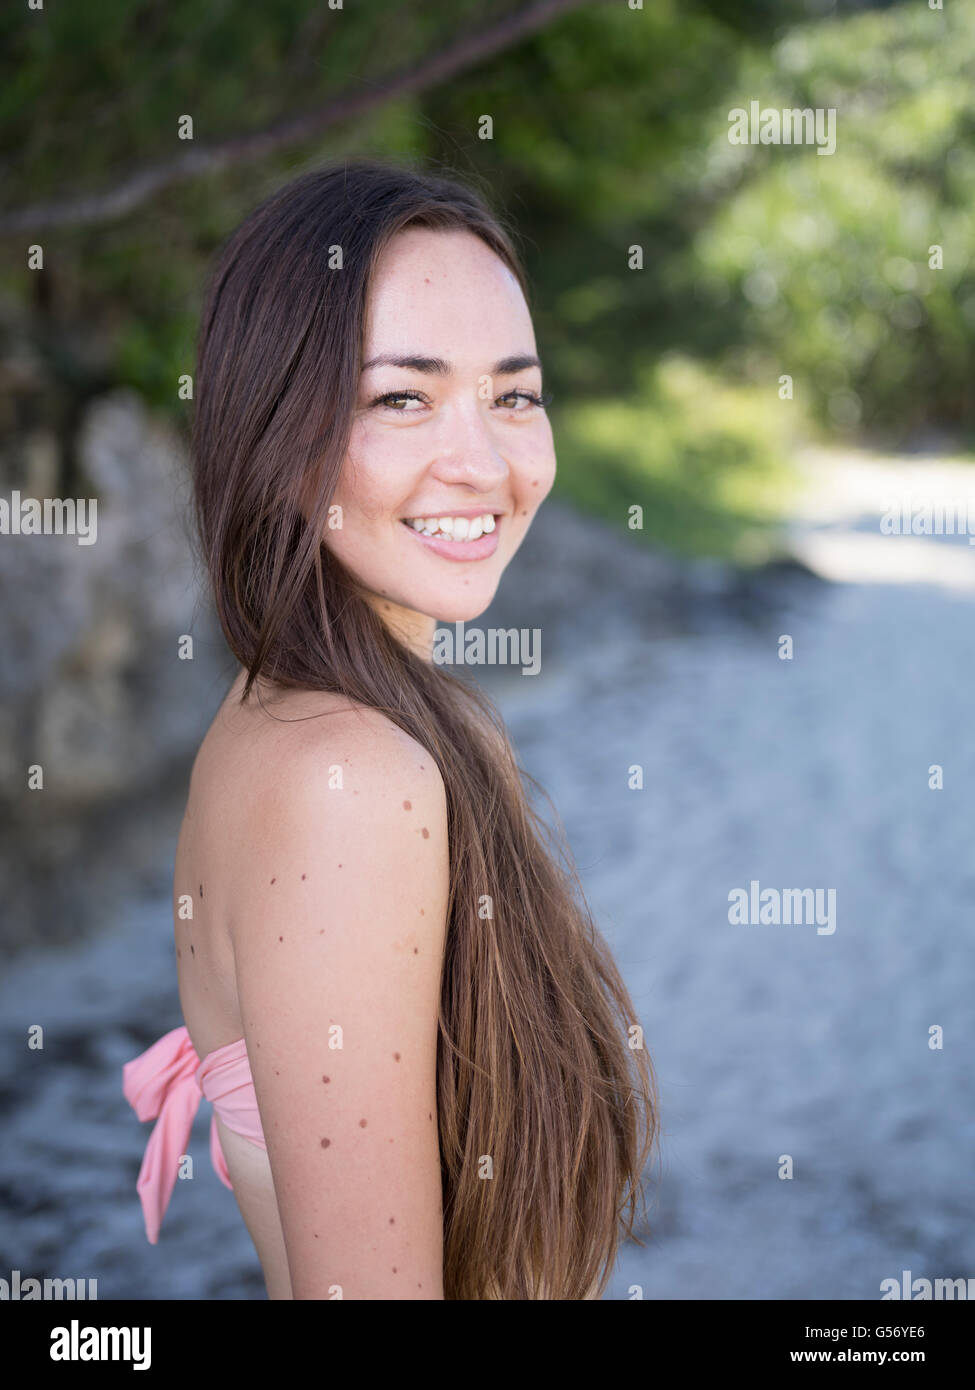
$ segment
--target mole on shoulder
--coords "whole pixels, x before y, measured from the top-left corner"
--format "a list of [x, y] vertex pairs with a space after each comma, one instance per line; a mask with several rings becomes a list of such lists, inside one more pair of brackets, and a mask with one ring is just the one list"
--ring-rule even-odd
[[330, 1140], [327, 1138], [321, 1138], [321, 1147], [324, 1149], [330, 1146]]
[[322, 1078], [323, 1083], [328, 1084], [330, 1080], [329, 1076], [323, 1075]]
[[427, 827], [423, 827], [421, 831], [423, 838], [429, 838], [429, 831]]
[[192, 943], [191, 944], [190, 948], [191, 950], [191, 954], [195, 956], [195, 949]]
[[283, 935], [279, 935], [279, 941], [282, 942], [283, 942]]
[[359, 1126], [363, 1128], [367, 1126], [367, 1120], [364, 1118], [359, 1120]]
[[389, 1223], [390, 1225], [395, 1224], [395, 1219], [392, 1217], [389, 1218]]
[[412, 809], [410, 800], [404, 800], [403, 805], [403, 810], [409, 811]]
[[276, 881], [276, 877], [272, 877], [271, 881], [270, 879], [270, 884], [272, 885], [277, 882]]
[[400, 1059], [400, 1055], [398, 1052], [394, 1052], [393, 1057], [394, 1055], [394, 1060], [399, 1061]]
[[301, 879], [304, 880], [306, 879], [306, 875], [304, 872], [301, 876]]
[[199, 895], [201, 899], [204, 897], [203, 888], [202, 882], [199, 887]]
[[179, 948], [177, 948], [177, 957], [181, 959], [181, 952]]

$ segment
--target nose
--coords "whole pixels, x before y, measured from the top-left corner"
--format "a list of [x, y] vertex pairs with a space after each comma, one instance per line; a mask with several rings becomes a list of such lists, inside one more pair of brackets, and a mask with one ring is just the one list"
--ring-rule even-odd
[[450, 422], [445, 424], [436, 455], [430, 469], [432, 475], [446, 484], [465, 484], [481, 492], [496, 490], [508, 477], [509, 463], [499, 449], [495, 429], [479, 408], [480, 402], [476, 401], [451, 413]]

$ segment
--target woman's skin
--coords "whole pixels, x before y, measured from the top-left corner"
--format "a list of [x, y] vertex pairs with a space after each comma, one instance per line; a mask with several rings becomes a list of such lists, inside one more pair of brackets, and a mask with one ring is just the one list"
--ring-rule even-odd
[[[427, 751], [383, 715], [322, 692], [270, 691], [238, 708], [240, 674], [197, 754], [177, 852], [174, 892], [177, 963], [184, 1019], [200, 1057], [244, 1036], [256, 1088], [268, 1154], [219, 1126], [235, 1196], [258, 1249], [270, 1298], [442, 1299], [442, 1208], [436, 1109], [437, 1020], [449, 886], [446, 797], [438, 767]], [[484, 612], [555, 476], [552, 436], [544, 409], [510, 393], [541, 393], [540, 367], [511, 362], [537, 353], [528, 308], [514, 278], [500, 259], [471, 233], [411, 229], [393, 238], [376, 269], [368, 309], [363, 362], [384, 354], [443, 360], [445, 372], [382, 364], [364, 369], [353, 434], [338, 493], [343, 525], [324, 539], [361, 579], [384, 618], [419, 653], [430, 660], [436, 621], [469, 621]], [[498, 516], [493, 554], [456, 561], [406, 529], [401, 518], [465, 516], [482, 512]], [[422, 395], [374, 406], [376, 396], [406, 390]], [[193, 901], [193, 918], [178, 910], [185, 894]]]

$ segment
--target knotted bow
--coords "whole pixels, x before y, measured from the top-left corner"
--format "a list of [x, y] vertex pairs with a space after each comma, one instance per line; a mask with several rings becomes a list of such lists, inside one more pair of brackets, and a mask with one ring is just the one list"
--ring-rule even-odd
[[[137, 1183], [148, 1241], [157, 1244], [160, 1227], [177, 1179], [179, 1161], [186, 1153], [191, 1130], [203, 1095], [199, 1075], [201, 1064], [185, 1027], [178, 1027], [166, 1034], [144, 1052], [123, 1066], [123, 1093], [141, 1121], [157, 1120], [147, 1144]], [[211, 1124], [210, 1146], [211, 1157], [219, 1177], [228, 1189], [232, 1186], [217, 1134], [215, 1115]]]

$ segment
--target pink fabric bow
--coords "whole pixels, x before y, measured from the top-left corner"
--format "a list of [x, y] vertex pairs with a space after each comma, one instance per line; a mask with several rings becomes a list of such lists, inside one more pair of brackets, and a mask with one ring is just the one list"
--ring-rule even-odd
[[[151, 1244], [157, 1244], [160, 1227], [177, 1179], [179, 1161], [186, 1153], [191, 1130], [203, 1093], [198, 1075], [202, 1065], [184, 1026], [167, 1033], [140, 1055], [122, 1066], [123, 1092], [141, 1121], [157, 1120], [147, 1144], [136, 1187], [144, 1214], [147, 1238]], [[232, 1187], [216, 1128], [215, 1114], [211, 1123], [210, 1150], [215, 1170], [226, 1187]]]

